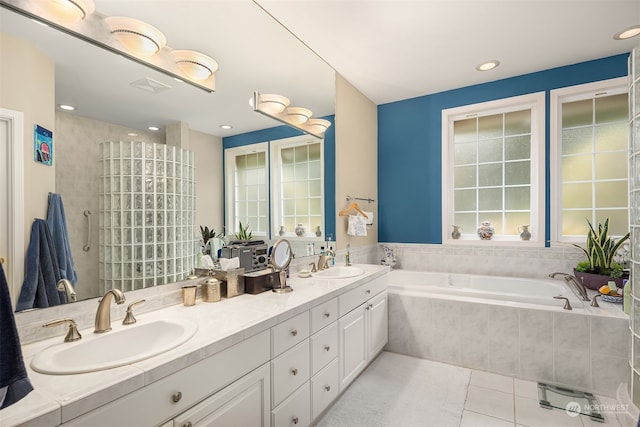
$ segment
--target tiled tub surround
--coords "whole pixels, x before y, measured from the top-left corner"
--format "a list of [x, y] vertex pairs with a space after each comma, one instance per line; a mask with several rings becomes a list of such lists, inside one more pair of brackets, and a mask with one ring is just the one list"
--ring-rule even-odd
[[[444, 292], [429, 292], [429, 278], [433, 274], [417, 272], [394, 271], [389, 274], [389, 351], [534, 381], [542, 381], [614, 397], [620, 383], [628, 383], [629, 319], [622, 311], [620, 304], [600, 303], [601, 308], [574, 305], [573, 311], [563, 310], [561, 302], [554, 306], [548, 306], [448, 295]], [[415, 285], [399, 291], [404, 284]]]
[[[353, 278], [334, 280], [302, 279], [292, 275], [288, 282], [295, 290], [290, 294], [278, 294], [267, 292], [257, 295], [242, 295], [216, 303], [204, 303], [198, 300], [195, 306], [187, 307], [180, 304], [180, 287], [189, 282], [183, 282], [166, 286], [125, 293], [127, 302], [120, 306], [112, 305], [112, 322], [114, 329], [119, 329], [127, 305], [139, 298], [149, 297], [146, 303], [136, 308], [136, 317], [139, 323], [178, 316], [194, 320], [200, 325], [194, 337], [182, 345], [161, 355], [129, 365], [112, 369], [84, 374], [58, 376], [40, 374], [28, 368], [29, 377], [35, 390], [21, 401], [0, 411], [0, 426], [11, 426], [24, 424], [42, 426], [54, 426], [72, 419], [190, 366], [315, 306], [338, 296], [368, 281], [386, 274], [387, 267], [372, 265], [358, 265], [365, 270], [365, 275]], [[93, 334], [93, 318], [97, 304], [95, 299], [62, 307], [19, 314], [19, 331], [23, 340], [26, 334], [35, 340], [35, 327], [42, 329], [41, 320], [50, 320], [64, 316], [82, 319], [79, 330], [83, 334]], [[27, 367], [34, 355], [44, 348], [63, 342], [64, 330], [59, 329], [55, 337], [33, 342], [23, 346], [23, 354]], [[154, 291], [163, 293], [154, 295]]]

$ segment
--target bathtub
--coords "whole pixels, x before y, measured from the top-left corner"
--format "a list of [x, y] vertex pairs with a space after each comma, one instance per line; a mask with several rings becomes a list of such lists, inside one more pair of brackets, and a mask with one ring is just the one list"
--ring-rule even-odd
[[552, 298], [556, 296], [562, 296], [568, 298], [574, 310], [582, 310], [584, 306], [582, 301], [563, 280], [543, 279], [530, 279], [522, 278], [445, 273], [422, 272], [403, 270], [394, 270], [389, 273], [389, 291], [406, 294], [425, 294], [431, 297], [460, 300], [491, 302], [506, 305], [512, 305], [525, 304], [529, 306], [556, 307], [562, 309], [565, 301]]

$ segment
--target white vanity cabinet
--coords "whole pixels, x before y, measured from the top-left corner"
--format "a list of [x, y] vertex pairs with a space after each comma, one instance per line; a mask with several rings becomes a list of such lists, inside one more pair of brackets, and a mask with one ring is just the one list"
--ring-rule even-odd
[[[176, 426], [188, 426], [189, 419], [178, 415], [184, 413], [197, 415], [195, 425], [225, 426], [242, 424], [234, 424], [233, 417], [239, 422], [245, 419], [262, 420], [262, 424], [251, 425], [269, 425], [268, 409], [270, 400], [268, 365], [270, 357], [270, 340], [269, 331], [264, 331], [191, 366], [168, 376], [64, 424], [65, 427], [155, 426], [174, 418], [184, 422], [169, 424]], [[245, 401], [246, 405], [233, 407], [228, 414], [224, 414], [226, 401], [229, 405], [234, 406], [234, 397]], [[202, 400], [206, 407], [199, 404]]]
[[339, 342], [339, 367], [340, 391], [344, 390], [383, 348], [388, 339], [388, 323], [386, 282], [385, 278], [379, 278], [356, 288], [338, 297], [340, 317], [338, 322]]

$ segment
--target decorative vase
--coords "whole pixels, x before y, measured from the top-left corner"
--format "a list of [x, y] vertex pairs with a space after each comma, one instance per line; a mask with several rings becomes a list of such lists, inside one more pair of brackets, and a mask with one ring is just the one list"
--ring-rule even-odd
[[530, 240], [531, 236], [531, 232], [529, 230], [530, 225], [523, 225], [517, 228], [520, 233], [520, 236], [521, 240], [527, 241]]
[[461, 237], [461, 233], [460, 231], [462, 228], [462, 226], [456, 225], [452, 225], [453, 229], [451, 236], [454, 239], [458, 239]]
[[480, 227], [478, 227], [477, 232], [478, 236], [483, 240], [491, 240], [491, 239], [495, 232], [494, 228], [489, 221], [485, 221], [481, 223]]
[[299, 223], [295, 229], [295, 234], [299, 237], [303, 237], [305, 234], [305, 229], [301, 222]]
[[285, 228], [284, 226], [280, 226], [279, 235], [282, 236], [285, 234]]
[[322, 235], [321, 227], [319, 226], [317, 226], [315, 230], [315, 234], [317, 237], [321, 237]]
[[598, 290], [602, 286], [608, 284], [609, 281], [615, 281], [617, 288], [623, 288], [623, 279], [628, 279], [628, 275], [624, 275], [621, 277], [613, 278], [609, 276], [591, 273], [582, 272], [576, 271], [574, 268], [573, 272], [575, 277], [580, 281], [581, 281], [586, 288], [594, 290]]

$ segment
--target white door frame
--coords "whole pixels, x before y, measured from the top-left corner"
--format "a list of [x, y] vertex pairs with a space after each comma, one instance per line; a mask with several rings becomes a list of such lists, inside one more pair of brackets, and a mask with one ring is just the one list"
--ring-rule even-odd
[[21, 281], [24, 271], [25, 248], [24, 215], [24, 113], [0, 107], [0, 120], [7, 122], [8, 156], [10, 168], [8, 175], [8, 189], [7, 194], [9, 199], [8, 212], [8, 240], [9, 253], [6, 261], [10, 275], [8, 281], [13, 308], [18, 298], [21, 286]]

